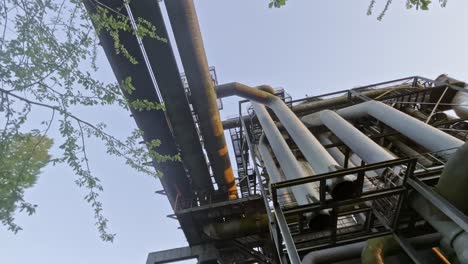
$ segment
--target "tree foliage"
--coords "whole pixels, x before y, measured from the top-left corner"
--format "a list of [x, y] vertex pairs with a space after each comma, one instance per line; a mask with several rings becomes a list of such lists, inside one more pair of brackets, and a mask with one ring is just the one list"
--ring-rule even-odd
[[[406, 3], [406, 7], [407, 9], [428, 10], [431, 3], [431, 0], [407, 0]], [[285, 5], [287, 0], [270, 0], [269, 5], [268, 3], [269, 8], [280, 8]], [[377, 18], [378, 20], [382, 20], [382, 19], [386, 13], [392, 3], [392, 0], [383, 0], [385, 1], [385, 5], [383, 9], [379, 14]], [[367, 15], [372, 15], [374, 10], [375, 5], [377, 1], [378, 0], [371, 0], [367, 11]], [[449, 0], [439, 0], [439, 3], [441, 7], [445, 7], [448, 1]]]
[[35, 212], [36, 205], [30, 204], [24, 200], [24, 190], [31, 187], [36, 183], [38, 175], [43, 167], [49, 163], [51, 157], [48, 152], [51, 146], [53, 141], [47, 137], [37, 133], [17, 134], [8, 137], [3, 132], [0, 141], [0, 222], [9, 228], [8, 229], [16, 233], [22, 228], [14, 223], [14, 215], [17, 210], [26, 212], [30, 215]]
[[[425, 10], [429, 10], [429, 6], [432, 4], [431, 0], [406, 0], [406, 8], [408, 9]], [[385, 0], [385, 4], [383, 10], [382, 9], [377, 18], [379, 21], [383, 19], [393, 1], [394, 0]], [[371, 0], [367, 11], [367, 15], [372, 15], [374, 10], [375, 5], [377, 1], [378, 0]], [[439, 0], [439, 4], [441, 7], [445, 7], [448, 1], [449, 0]]]
[[[88, 190], [85, 200], [92, 206], [101, 238], [105, 241], [112, 241], [115, 235], [108, 231], [108, 221], [103, 213], [103, 206], [98, 196], [104, 189], [99, 179], [90, 169], [86, 146], [87, 138], [95, 138], [100, 140], [109, 154], [122, 158], [131, 167], [140, 172], [156, 177], [159, 173], [144, 165], [152, 159], [159, 161], [180, 160], [178, 156], [159, 155], [156, 148], [162, 143], [157, 140], [141, 146], [142, 131], [135, 130], [126, 138], [120, 139], [107, 132], [105, 123], [92, 123], [78, 116], [81, 109], [117, 105], [127, 110], [131, 107], [139, 111], [164, 110], [164, 105], [147, 101], [139, 101], [127, 102], [120, 89], [130, 93], [139, 87], [133, 87], [131, 77], [114, 83], [107, 83], [99, 80], [96, 65], [99, 43], [96, 32], [107, 31], [114, 39], [115, 52], [135, 64], [139, 63], [120, 42], [119, 32], [124, 31], [129, 32], [142, 38], [146, 37], [166, 41], [158, 36], [156, 27], [145, 20], [137, 19], [134, 26], [126, 15], [121, 13], [125, 6], [118, 9], [112, 9], [95, 0], [0, 0], [0, 124], [3, 128], [2, 143], [14, 142], [31, 133], [27, 128], [31, 112], [40, 111], [48, 116], [41, 123], [45, 138], [50, 129], [56, 129], [61, 138], [56, 138], [61, 154], [51, 160], [53, 164], [64, 163], [68, 165], [76, 176], [75, 184]], [[5, 203], [0, 204], [7, 213], [1, 221], [15, 232], [20, 230], [11, 217], [11, 211], [17, 208], [33, 213], [33, 207], [25, 207], [21, 195], [16, 195], [16, 207]], [[88, 1], [97, 8], [98, 12], [91, 16], [86, 12], [82, 1]], [[31, 176], [16, 174], [17, 180], [31, 178], [30, 183], [35, 183]], [[29, 151], [26, 146], [16, 151]], [[9, 160], [4, 166], [13, 166]], [[39, 145], [46, 148], [46, 142]], [[21, 190], [29, 186], [25, 183]]]
[[274, 8], [272, 7], [279, 8], [283, 6], [286, 5], [286, 1], [288, 0], [271, 0], [268, 6], [270, 7], [268, 8]]

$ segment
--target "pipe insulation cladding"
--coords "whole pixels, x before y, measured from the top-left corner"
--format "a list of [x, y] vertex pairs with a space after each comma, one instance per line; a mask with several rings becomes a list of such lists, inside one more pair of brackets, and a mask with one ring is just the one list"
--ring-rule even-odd
[[[307, 176], [301, 168], [296, 158], [287, 144], [276, 125], [264, 106], [258, 103], [252, 102], [252, 105], [266, 136], [275, 155], [286, 178], [290, 179], [294, 179]], [[309, 183], [305, 185], [292, 187], [291, 189], [298, 205], [303, 205], [319, 201], [315, 195], [315, 186]], [[312, 214], [306, 215], [308, 221], [309, 227], [316, 230], [319, 229], [327, 228], [331, 222], [329, 210], [319, 211], [319, 214]], [[265, 145], [264, 138], [260, 141], [259, 151], [264, 151], [260, 154], [267, 159], [264, 160], [268, 162], [270, 158]], [[277, 166], [275, 165], [266, 167], [268, 173], [272, 172], [272, 175], [276, 175]]]
[[[317, 201], [317, 195], [310, 183], [306, 186], [295, 186], [278, 190], [278, 193], [283, 196], [283, 201], [286, 205], [291, 204], [295, 201], [291, 200], [291, 196], [300, 198], [295, 200], [300, 205], [308, 204], [313, 201]], [[258, 146], [259, 152], [268, 174], [270, 178], [270, 182], [273, 183], [280, 181], [287, 180], [286, 176], [278, 168], [275, 163], [272, 155], [265, 141], [265, 138], [262, 138]], [[331, 218], [329, 210], [324, 210], [317, 213], [308, 213], [305, 215], [307, 224], [312, 231], [320, 231], [330, 227], [331, 222]], [[303, 197], [306, 198], [304, 203]]]
[[[304, 156], [317, 174], [327, 173], [341, 169], [339, 165], [314, 136], [300, 120], [282, 100], [270, 93], [274, 90], [270, 87], [265, 85], [261, 86], [257, 89], [237, 82], [220, 85], [217, 88], [217, 93], [219, 98], [228, 96], [237, 95], [253, 101], [254, 109], [259, 108], [254, 105], [264, 104], [272, 109], [275, 114], [301, 151]], [[351, 176], [348, 175], [343, 177], [328, 179], [326, 182], [327, 188], [329, 192], [335, 200], [341, 200], [354, 197], [358, 194]], [[269, 141], [271, 137], [267, 135]]]
[[[381, 121], [427, 149], [438, 154], [448, 160], [464, 142], [448, 134], [398, 110], [381, 102], [375, 101], [370, 101], [340, 109], [335, 112], [345, 119], [355, 119], [369, 115]], [[313, 113], [302, 118], [303, 122], [310, 127], [320, 126], [324, 124], [320, 117], [320, 113]]]
[[[450, 157], [443, 171], [435, 190], [460, 210], [466, 214], [468, 210], [468, 200], [465, 194], [466, 188], [468, 185], [468, 164], [467, 160], [468, 154], [468, 145], [457, 139], [437, 129], [380, 102], [371, 101], [339, 110], [335, 113], [328, 111], [324, 111], [304, 117], [303, 119], [306, 123], [316, 125], [324, 124], [328, 126], [330, 124], [329, 120], [323, 118], [323, 113], [333, 113], [333, 118], [340, 114], [345, 117], [352, 117], [361, 116], [366, 114], [371, 115], [427, 148], [434, 151], [443, 151]], [[467, 233], [452, 221], [443, 215], [426, 200], [418, 194], [414, 194], [409, 199], [410, 206], [416, 211], [437, 230], [442, 234], [450, 248], [454, 249], [460, 262], [463, 263], [468, 263], [468, 249], [466, 249], [466, 243], [468, 243], [468, 237]], [[364, 158], [371, 159], [367, 155], [370, 148], [372, 154], [375, 158], [374, 162], [379, 162], [392, 159], [394, 158], [381, 147], [369, 139], [362, 137], [356, 138], [353, 141], [341, 139], [353, 150], [353, 144], [366, 146], [362, 149], [359, 149], [355, 146], [357, 154]], [[336, 127], [332, 126], [338, 133], [346, 132], [345, 126], [341, 127]], [[341, 119], [335, 119], [333, 124], [341, 123]], [[448, 145], [449, 149], [447, 150], [446, 146], [440, 145], [440, 141]], [[419, 134], [427, 136], [430, 140], [423, 138]]]
[[[330, 110], [324, 110], [318, 113], [320, 119], [327, 128], [328, 128], [344, 143], [355, 153], [359, 155], [365, 162], [370, 164], [395, 159], [393, 155], [386, 151], [379, 145], [372, 140], [366, 135], [340, 116], [336, 113]], [[394, 171], [397, 175], [401, 172], [401, 168], [395, 168]], [[385, 173], [385, 169], [376, 170], [380, 174]]]
[[[280, 171], [275, 162], [271, 153], [270, 149], [267, 145], [266, 140], [264, 135], [262, 135], [259, 142], [258, 147], [259, 156], [261, 157], [262, 161], [270, 179], [270, 183], [274, 183], [287, 180], [287, 179], [283, 172]], [[290, 188], [284, 188], [277, 191], [283, 199], [286, 204], [290, 204], [294, 203], [293, 197], [295, 197], [295, 193], [301, 192], [302, 191], [297, 189], [301, 186], [297, 186]]]
[[457, 86], [464, 89], [456, 92], [456, 93], [452, 99], [451, 103], [453, 104], [452, 108], [458, 117], [463, 118], [468, 118], [468, 88], [467, 90], [468, 85], [466, 83], [450, 77], [446, 74], [442, 74], [436, 78], [435, 83], [436, 86], [447, 85], [445, 84]]

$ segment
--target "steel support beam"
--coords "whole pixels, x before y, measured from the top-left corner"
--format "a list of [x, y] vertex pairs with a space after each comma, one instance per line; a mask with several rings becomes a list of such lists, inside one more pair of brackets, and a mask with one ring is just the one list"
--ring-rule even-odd
[[208, 244], [201, 245], [177, 248], [149, 253], [146, 264], [156, 264], [169, 263], [186, 260], [193, 259], [198, 259], [198, 263], [202, 264], [206, 264], [217, 263], [217, 259], [219, 258], [218, 251], [212, 244]]

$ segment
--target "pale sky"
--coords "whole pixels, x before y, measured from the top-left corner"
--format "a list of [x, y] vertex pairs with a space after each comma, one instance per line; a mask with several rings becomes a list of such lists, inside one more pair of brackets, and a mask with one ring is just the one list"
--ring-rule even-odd
[[[369, 0], [337, 0], [333, 1], [289, 0], [286, 7], [279, 9], [267, 9], [268, 0], [198, 0], [196, 4], [210, 66], [215, 66], [220, 83], [238, 81], [252, 85], [267, 84], [284, 87], [294, 98], [319, 94], [414, 75], [434, 78], [443, 72], [462, 80], [468, 81], [468, 52], [467, 48], [468, 0], [449, 0], [446, 8], [439, 8], [436, 0], [428, 12], [406, 10], [404, 1], [394, 1], [382, 22], [377, 21], [375, 16], [366, 16]], [[116, 264], [145, 263], [149, 252], [187, 245], [176, 221], [165, 217], [172, 212], [166, 197], [153, 193], [161, 188], [160, 183], [149, 177], [136, 173], [125, 166], [123, 161], [106, 155], [104, 149], [98, 142], [90, 141], [88, 149], [92, 170], [102, 179], [105, 191], [102, 195], [105, 215], [109, 218], [111, 231], [118, 234], [114, 243], [101, 242], [94, 226], [93, 212], [83, 199], [85, 192], [74, 184], [75, 177], [67, 166], [47, 167], [35, 187], [27, 191], [26, 200], [39, 205], [37, 213], [32, 216], [18, 214], [17, 222], [25, 229], [16, 235], [0, 227], [0, 264], [96, 264], [109, 263]], [[91, 121], [108, 123], [108, 131], [124, 138], [135, 125], [129, 114], [117, 108], [104, 108], [97, 111], [81, 111], [80, 116]], [[223, 116], [233, 116], [237, 110], [237, 99], [224, 100]], [[114, 78], [107, 61], [102, 56], [100, 63], [102, 79], [110, 81]], [[385, 1], [377, 0], [375, 13], [379, 13]]]

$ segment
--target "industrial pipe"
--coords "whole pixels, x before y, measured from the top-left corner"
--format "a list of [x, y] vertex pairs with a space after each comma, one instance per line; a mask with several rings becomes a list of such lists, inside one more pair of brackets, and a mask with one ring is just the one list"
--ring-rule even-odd
[[[312, 101], [294, 105], [291, 108], [292, 111], [298, 115], [300, 114], [302, 115], [313, 112], [317, 110], [325, 109], [327, 108], [334, 107], [337, 105], [349, 103], [349, 99], [348, 95], [338, 97], [329, 99], [317, 100]], [[377, 98], [382, 96], [393, 90], [407, 88], [412, 88], [412, 85], [399, 85], [401, 86], [369, 90], [359, 90], [359, 93], [364, 96], [370, 98]], [[231, 118], [223, 121], [222, 122], [224, 130], [242, 126], [238, 117], [235, 118]], [[249, 118], [247, 115], [241, 118]]]
[[[468, 198], [466, 194], [466, 190], [468, 186], [468, 145], [466, 142], [451, 158], [446, 164], [438, 183], [434, 189], [464, 214], [468, 214]], [[417, 212], [437, 230], [444, 236], [444, 246], [451, 248], [456, 252], [458, 259], [461, 263], [468, 263], [468, 249], [466, 246], [468, 243], [468, 233], [464, 231], [461, 227], [447, 217], [419, 194], [413, 193], [409, 200], [413, 209]]]
[[[117, 54], [114, 45], [114, 40], [107, 30], [101, 30], [98, 34], [100, 46], [102, 46], [114, 74], [119, 83], [130, 77], [133, 85], [136, 89], [132, 93], [128, 93], [127, 89], [121, 89], [123, 95], [128, 102], [133, 102], [137, 100], [146, 101], [157, 103], [162, 103], [153, 84], [152, 79], [144, 62], [144, 58], [135, 35], [131, 32], [122, 30], [118, 32], [120, 43], [127, 48], [130, 53], [140, 63], [134, 64], [121, 54]], [[155, 151], [163, 155], [175, 155], [179, 152], [178, 147], [171, 132], [171, 128], [164, 111], [154, 109], [147, 111], [139, 111], [131, 107], [129, 108], [138, 127], [143, 132], [143, 138], [146, 143], [152, 142], [154, 140], [161, 140], [162, 144]], [[159, 162], [153, 159], [153, 166], [164, 174], [160, 179], [172, 208], [176, 208], [176, 201], [177, 197], [184, 199], [193, 199], [192, 185], [186, 175], [185, 169], [182, 163], [170, 161], [164, 162]], [[83, 3], [86, 10], [90, 15], [97, 14], [98, 8], [94, 1], [90, 0], [85, 0]], [[101, 3], [111, 8], [118, 9], [124, 4], [124, 0], [102, 0]], [[151, 6], [150, 12], [157, 7], [157, 3]], [[162, 77], [157, 81], [162, 81]]]
[[[468, 163], [465, 161], [468, 153], [468, 144], [457, 150], [456, 155], [452, 155], [444, 170], [440, 179], [442, 185], [437, 185], [436, 190], [443, 195], [447, 195], [447, 199], [466, 213], [468, 199], [464, 197], [464, 192], [468, 183]], [[460, 260], [468, 261], [468, 251], [463, 250], [463, 243], [468, 242], [468, 235], [458, 226], [444, 216], [442, 220], [438, 219], [441, 214], [434, 214], [431, 206], [423, 197], [417, 196], [410, 200], [412, 207], [447, 239], [455, 250]], [[457, 143], [458, 139], [453, 139], [448, 135], [414, 118], [408, 116], [390, 107], [387, 107], [403, 115], [400, 121], [404, 119], [403, 125], [398, 125], [398, 122], [388, 122], [387, 116], [378, 111], [381, 104], [371, 104], [370, 109], [366, 109], [367, 113], [380, 118], [377, 118], [398, 130], [409, 131], [414, 127], [413, 122], [422, 129], [421, 133], [425, 133], [430, 135], [443, 133], [445, 141], [453, 144]], [[379, 145], [370, 148], [374, 156], [381, 158], [373, 162], [378, 162], [394, 158]], [[327, 125], [329, 120], [322, 120], [322, 115], [320, 112], [317, 116], [308, 116], [305, 118], [307, 123], [311, 120], [318, 120]], [[414, 140], [417, 139], [427, 145], [425, 140], [413, 134], [406, 135]], [[360, 111], [343, 111], [342, 113], [352, 116]], [[345, 125], [342, 127], [334, 127], [340, 129], [340, 131], [346, 131]], [[394, 112], [386, 109], [385, 114]], [[363, 154], [366, 154], [367, 149], [363, 149]], [[441, 150], [439, 146], [432, 146], [432, 148], [437, 147]], [[458, 189], [453, 189], [458, 185]], [[436, 137], [431, 139], [438, 140]], [[369, 141], [368, 144], [372, 145]]]
[[[285, 196], [286, 198], [286, 202], [292, 203], [292, 200], [290, 196], [297, 197], [296, 202], [300, 205], [307, 204], [311, 202], [311, 201], [316, 202], [318, 201], [316, 192], [314, 188], [309, 184], [306, 186], [295, 186], [288, 188], [283, 188], [277, 191], [281, 194]], [[271, 183], [273, 183], [287, 179], [284, 174], [281, 173], [275, 163], [267, 145], [265, 141], [261, 139], [258, 148], [266, 169], [270, 178]], [[312, 230], [317, 231], [325, 229], [329, 227], [331, 223], [330, 210], [323, 210], [318, 213], [307, 213], [305, 216], [307, 221], [308, 227]], [[306, 200], [302, 199], [304, 196]]]
[[358, 154], [362, 159], [368, 163], [375, 163], [386, 160], [391, 160], [395, 158], [386, 151], [382, 151], [382, 147], [376, 143], [367, 136], [336, 113], [330, 110], [324, 110], [320, 112], [320, 118], [326, 127], [330, 129], [338, 138], [350, 148], [353, 152]]
[[458, 149], [456, 153], [452, 157], [445, 165], [444, 170], [443, 170], [438, 183], [435, 188], [436, 193], [437, 192], [449, 201], [462, 212], [468, 215], [468, 196], [466, 193], [468, 186], [468, 145], [466, 142], [462, 147]]
[[[367, 136], [336, 113], [330, 110], [324, 110], [319, 113], [319, 117], [323, 124], [327, 127], [344, 143], [355, 153], [358, 154], [361, 159], [370, 164], [394, 159], [396, 158]], [[381, 174], [384, 173], [385, 169], [381, 169], [376, 171]], [[399, 169], [394, 173], [399, 174]]]
[[165, 2], [169, 18], [173, 31], [190, 89], [195, 111], [200, 121], [200, 128], [203, 138], [209, 161], [217, 183], [220, 189], [228, 193], [229, 199], [237, 199], [237, 188], [235, 182], [233, 170], [231, 166], [226, 142], [218, 108], [217, 103], [214, 83], [210, 75], [208, 64], [197, 16], [194, 5], [193, 0], [172, 0]]
[[439, 85], [449, 84], [457, 86], [466, 90], [457, 91], [453, 98], [452, 99], [451, 103], [453, 104], [452, 109], [454, 110], [458, 117], [463, 118], [468, 118], [468, 92], [467, 87], [468, 87], [466, 83], [452, 78], [445, 74], [441, 74], [435, 81], [435, 85], [441, 86]]
[[[208, 168], [199, 138], [193, 119], [192, 112], [189, 106], [186, 95], [171, 45], [158, 39], [148, 37], [142, 39], [151, 69], [155, 77], [158, 87], [166, 108], [166, 114], [170, 122], [170, 126], [181, 153], [182, 160], [190, 175], [193, 189], [198, 195], [201, 203], [204, 204], [207, 195], [213, 191], [213, 187]], [[169, 39], [161, 10], [158, 4], [148, 1], [130, 1], [129, 6], [131, 9], [134, 17], [144, 19], [157, 27], [159, 37]], [[137, 87], [137, 89], [142, 89], [142, 87]]]
[[[458, 91], [452, 100], [453, 107], [452, 107], [458, 117], [463, 118], [468, 118], [468, 93], [466, 92]], [[467, 89], [466, 86], [463, 88]]]
[[[272, 109], [275, 114], [281, 122], [316, 173], [319, 174], [335, 171], [341, 169], [338, 164], [292, 111], [288, 107], [281, 99], [270, 93], [256, 89], [240, 83], [230, 83], [217, 86], [217, 93], [219, 98], [228, 96], [237, 95], [258, 103], [252, 103], [254, 107], [260, 103], [265, 105]], [[356, 196], [357, 192], [355, 189], [355, 185], [350, 176], [330, 179], [326, 182], [328, 190], [334, 199], [338, 200], [347, 199]], [[266, 86], [262, 86], [262, 89], [274, 90]]]
[[405, 155], [408, 157], [416, 157], [418, 161], [421, 165], [425, 167], [429, 167], [433, 165], [433, 162], [429, 160], [429, 159], [425, 157], [419, 152], [414, 149], [403, 142], [398, 137], [394, 136], [391, 136], [387, 138], [392, 144], [394, 146], [399, 150]]
[[[337, 105], [349, 103], [349, 98], [347, 93], [343, 96], [333, 98], [308, 102], [302, 103], [304, 104], [299, 104], [292, 106], [292, 111], [298, 114], [298, 113], [305, 114], [319, 110], [337, 106]], [[400, 85], [395, 87], [391, 87], [379, 89], [369, 90], [360, 90], [359, 93], [364, 96], [370, 98], [376, 98], [381, 96], [391, 91], [398, 90], [396, 89], [412, 88], [411, 84], [406, 85]]]
[[342, 246], [329, 248], [321, 250], [308, 253], [302, 260], [302, 264], [310, 264], [331, 263], [346, 260], [358, 258], [360, 257], [362, 249], [365, 247], [366, 243], [364, 240], [363, 242], [359, 242]]
[[[364, 241], [337, 247], [329, 248], [308, 253], [302, 260], [302, 264], [326, 264], [331, 263], [362, 257], [361, 259], [362, 263], [370, 264], [381, 263], [383, 262], [365, 262], [369, 259], [367, 255], [368, 250], [365, 250], [367, 243]], [[428, 247], [436, 244], [441, 238], [440, 234], [434, 233], [435, 234], [424, 235], [407, 239], [414, 247], [421, 248]], [[387, 256], [397, 253], [401, 249], [397, 244], [385, 252], [381, 251], [372, 251], [383, 260]], [[387, 236], [375, 238], [376, 242], [383, 239], [390, 240]], [[366, 255], [361, 255], [363, 251]]]
[[[274, 183], [287, 180], [286, 176], [282, 173], [280, 171], [277, 167], [275, 163], [271, 153], [265, 141], [266, 140], [264, 135], [262, 135], [259, 142], [258, 147], [258, 151], [262, 160], [269, 177], [270, 183]], [[284, 199], [287, 204], [293, 204], [293, 197], [295, 197], [293, 189], [297, 189], [295, 192], [297, 193], [302, 191], [298, 189], [302, 186], [297, 186], [290, 188], [283, 188], [277, 191]]]
[[[264, 106], [258, 103], [252, 102], [252, 105], [266, 136], [283, 172], [288, 179], [293, 179], [307, 176], [301, 168], [296, 158], [289, 147]], [[317, 197], [314, 196], [315, 190], [314, 186], [310, 183], [304, 185], [291, 187], [291, 189], [298, 204], [303, 205], [318, 201]], [[322, 211], [317, 214], [310, 214], [306, 215], [309, 227], [315, 230], [327, 228], [331, 222], [329, 211]], [[267, 163], [269, 160], [269, 153], [264, 145], [264, 138], [262, 138], [260, 142], [259, 149], [263, 159], [265, 156]], [[266, 166], [268, 173], [272, 172], [272, 175], [276, 175], [277, 166], [273, 164], [275, 166]]]
[[[346, 119], [353, 119], [369, 115], [381, 121], [429, 150], [433, 152], [439, 152], [439, 156], [444, 156], [448, 160], [455, 152], [457, 148], [461, 146], [464, 142], [423, 122], [381, 102], [375, 101], [369, 101], [363, 103], [340, 109], [336, 111], [337, 114]], [[313, 113], [302, 118], [305, 124], [309, 126], [319, 126], [323, 124], [322, 120], [320, 118], [320, 113]]]
[[[468, 164], [467, 160], [468, 154], [468, 143], [459, 148], [447, 163], [437, 184], [435, 190], [456, 207], [467, 215], [468, 209], [468, 199], [465, 194], [468, 183]], [[465, 247], [468, 242], [468, 234], [459, 226], [444, 215], [419, 194], [413, 193], [409, 200], [411, 207], [417, 212], [437, 230], [440, 232], [449, 247], [454, 249], [461, 263], [468, 263], [468, 249]]]
[[[345, 159], [345, 155], [336, 147], [330, 147], [332, 148], [327, 148], [327, 150], [332, 156], [340, 165], [344, 167]], [[355, 167], [360, 166], [361, 162], [361, 159], [354, 153], [350, 153], [347, 163], [348, 167]], [[333, 144], [333, 143], [328, 137], [325, 133], [322, 133], [317, 136], [321, 144], [326, 145]], [[370, 177], [375, 177], [379, 175], [374, 171], [368, 171], [367, 170], [366, 175]], [[364, 181], [370, 183], [368, 184], [372, 184], [367, 180], [369, 179], [365, 178]]]
[[243, 218], [234, 218], [226, 220], [222, 222], [216, 222], [205, 224], [203, 227], [203, 232], [209, 237], [216, 240], [220, 240], [231, 239], [268, 231], [269, 220], [267, 214], [259, 214], [257, 215], [251, 216]]
[[[384, 264], [386, 257], [393, 255], [401, 251], [401, 247], [393, 235], [388, 235], [380, 237], [374, 238], [368, 240], [365, 246], [362, 250], [361, 257], [361, 264]], [[424, 235], [407, 239], [410, 244], [417, 249], [421, 248], [425, 248], [437, 245], [442, 237], [438, 232], [433, 234]]]
[[468, 245], [468, 233], [452, 221], [420, 195], [416, 193], [412, 193], [409, 198], [409, 202], [412, 208], [443, 236], [442, 246], [454, 250], [460, 263], [464, 264], [468, 264], [468, 248], [465, 246]]

